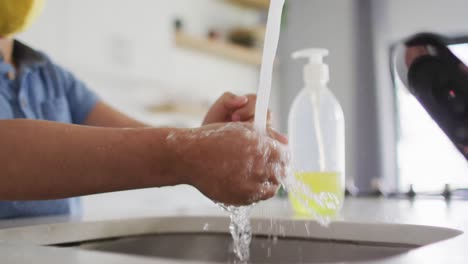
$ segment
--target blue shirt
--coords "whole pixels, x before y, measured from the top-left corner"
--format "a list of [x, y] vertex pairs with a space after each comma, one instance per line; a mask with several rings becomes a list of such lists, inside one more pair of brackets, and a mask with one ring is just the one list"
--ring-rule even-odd
[[[14, 46], [13, 57], [18, 69], [15, 80], [9, 80], [7, 73], [15, 70], [8, 64], [0, 57], [0, 119], [12, 119], [21, 118], [25, 119], [46, 120], [74, 124], [82, 124], [98, 101], [98, 97], [87, 88], [85, 84], [78, 80], [69, 72], [54, 63], [45, 55], [15, 40]], [[55, 215], [74, 214], [80, 212], [80, 204], [78, 198], [60, 200], [20, 202], [12, 201], [0, 201], [0, 219], [11, 218]]]

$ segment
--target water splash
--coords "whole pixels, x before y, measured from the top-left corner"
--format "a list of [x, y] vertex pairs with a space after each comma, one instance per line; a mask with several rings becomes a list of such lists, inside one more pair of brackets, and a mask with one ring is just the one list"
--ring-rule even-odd
[[231, 234], [233, 238], [233, 250], [240, 262], [239, 264], [247, 263], [250, 258], [250, 246], [252, 238], [252, 229], [250, 221], [250, 215], [253, 205], [251, 206], [238, 207], [219, 204], [222, 208], [229, 212], [231, 221], [229, 229]]
[[299, 201], [308, 212], [317, 222], [323, 226], [328, 226], [332, 220], [332, 216], [325, 216], [320, 214], [310, 206], [310, 201], [313, 201], [321, 208], [329, 210], [338, 211], [341, 207], [343, 203], [342, 203], [341, 199], [334, 194], [329, 192], [324, 192], [316, 193], [311, 190], [309, 186], [297, 180], [291, 170], [284, 179], [280, 179], [283, 186], [288, 192], [291, 195], [298, 201]]
[[[251, 211], [254, 205], [241, 207], [232, 206], [228, 206], [221, 204], [217, 204], [220, 206], [230, 214], [230, 219], [231, 221], [229, 229], [233, 239], [233, 251], [240, 262], [235, 262], [239, 264], [244, 264], [248, 263], [250, 256], [250, 246], [252, 238], [252, 229], [250, 219]], [[296, 179], [292, 173], [290, 173], [282, 180], [282, 184], [285, 189], [293, 195], [297, 195], [297, 200], [303, 204], [305, 209], [307, 208], [316, 221], [323, 226], [328, 226], [332, 219], [327, 216], [323, 216], [317, 213], [313, 208], [309, 207], [308, 200], [314, 200], [322, 208], [336, 210], [340, 207], [342, 203], [334, 194], [326, 192], [318, 193], [319, 194], [313, 192], [305, 185]], [[273, 218], [270, 219], [269, 233], [269, 237], [275, 245], [279, 239], [277, 234], [283, 237], [287, 236], [284, 226], [277, 226], [277, 224]], [[306, 230], [308, 235], [310, 236], [310, 227], [306, 224]]]

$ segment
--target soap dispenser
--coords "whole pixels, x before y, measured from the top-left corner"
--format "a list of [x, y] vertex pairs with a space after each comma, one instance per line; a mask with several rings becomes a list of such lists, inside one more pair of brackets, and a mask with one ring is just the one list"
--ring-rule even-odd
[[[292, 156], [293, 169], [296, 180], [304, 187], [298, 191], [288, 194], [293, 207], [298, 215], [310, 216], [333, 217], [339, 216], [344, 199], [345, 189], [345, 124], [343, 111], [337, 99], [327, 86], [329, 79], [329, 66], [322, 61], [330, 53], [326, 49], [309, 49], [296, 52], [292, 55], [294, 59], [305, 58], [309, 60], [303, 71], [305, 85], [295, 99], [291, 108], [289, 116], [289, 127], [288, 131]], [[311, 193], [320, 198], [319, 202], [311, 197]]]

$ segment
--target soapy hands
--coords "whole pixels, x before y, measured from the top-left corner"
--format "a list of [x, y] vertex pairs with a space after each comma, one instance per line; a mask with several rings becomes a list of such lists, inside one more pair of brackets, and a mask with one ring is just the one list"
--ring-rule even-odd
[[178, 177], [185, 177], [184, 182], [195, 187], [212, 200], [229, 205], [246, 205], [271, 198], [275, 195], [279, 187], [279, 181], [288, 174], [290, 159], [289, 152], [284, 144], [284, 137], [269, 128], [268, 135], [262, 135], [256, 132], [252, 123], [246, 123], [236, 122], [234, 123], [209, 125], [196, 129], [178, 131], [170, 134], [167, 139], [170, 147], [174, 151], [178, 169], [176, 173]]
[[[260, 135], [254, 129], [252, 125], [255, 115], [256, 95], [252, 94], [244, 96], [238, 96], [229, 92], [222, 95], [213, 105], [205, 117], [202, 128], [198, 132], [210, 139], [202, 144], [201, 148], [208, 151], [210, 159], [205, 160], [211, 164], [208, 170], [195, 179], [194, 185], [203, 193], [214, 200], [229, 205], [245, 205], [268, 199], [274, 196], [279, 186], [278, 179], [285, 176], [289, 165], [288, 138], [271, 129], [271, 113], [268, 111], [268, 135]], [[233, 124], [221, 125], [230, 122], [237, 122]], [[250, 122], [250, 124], [242, 124], [238, 122]], [[198, 156], [206, 157], [204, 153]]]

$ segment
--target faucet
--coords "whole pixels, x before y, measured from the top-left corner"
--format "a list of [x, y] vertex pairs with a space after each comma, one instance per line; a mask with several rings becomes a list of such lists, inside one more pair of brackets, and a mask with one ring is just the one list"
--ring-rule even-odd
[[432, 33], [422, 33], [411, 36], [396, 47], [394, 63], [394, 68], [399, 78], [409, 91], [419, 102], [468, 161], [468, 67], [456, 56], [451, 51], [447, 46], [458, 43], [455, 39]]

